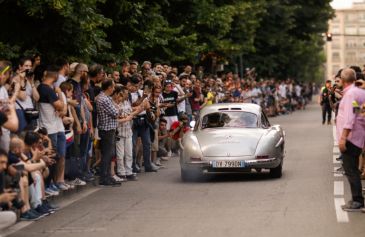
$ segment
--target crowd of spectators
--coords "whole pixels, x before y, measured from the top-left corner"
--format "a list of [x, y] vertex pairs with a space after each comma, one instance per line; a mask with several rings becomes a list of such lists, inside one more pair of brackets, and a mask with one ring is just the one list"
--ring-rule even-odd
[[195, 118], [203, 107], [216, 103], [234, 102], [241, 103], [255, 103], [260, 105], [270, 117], [303, 109], [312, 98], [315, 88], [313, 84], [297, 82], [290, 79], [283, 81], [272, 79], [258, 79], [254, 68], [248, 69], [242, 78], [231, 72], [214, 75], [206, 74], [201, 66], [195, 70], [188, 64], [179, 72], [178, 67], [146, 61], [141, 65], [136, 61], [125, 61], [119, 66], [111, 63], [105, 67], [98, 64], [71, 63], [60, 58], [51, 65], [41, 64], [41, 59], [39, 55], [32, 58], [22, 58], [16, 66], [5, 60], [0, 60], [0, 123], [1, 127], [0, 146], [0, 201], [1, 205], [0, 220], [0, 229], [16, 221], [16, 214], [10, 210], [17, 210], [21, 221], [37, 220], [58, 210], [57, 206], [50, 202], [50, 197], [93, 181], [98, 176], [99, 185], [117, 187], [124, 182], [137, 180], [143, 166], [145, 172], [157, 172], [172, 157], [177, 155], [182, 148], [181, 140], [185, 132], [190, 131], [189, 122]]

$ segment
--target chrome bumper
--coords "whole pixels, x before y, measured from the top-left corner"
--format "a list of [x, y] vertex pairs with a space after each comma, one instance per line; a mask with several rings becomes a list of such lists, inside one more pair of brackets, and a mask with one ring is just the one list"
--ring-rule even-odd
[[[280, 163], [282, 159], [276, 158], [270, 158], [266, 159], [261, 159], [241, 160], [245, 162], [245, 167], [243, 168], [231, 168], [234, 169], [240, 169], [244, 170], [250, 168], [273, 168], [277, 167]], [[209, 169], [213, 168], [212, 165], [213, 161], [208, 161], [204, 160], [202, 161], [189, 161], [184, 163], [184, 165], [188, 167], [195, 168]], [[215, 170], [218, 170], [223, 168], [215, 168]]]

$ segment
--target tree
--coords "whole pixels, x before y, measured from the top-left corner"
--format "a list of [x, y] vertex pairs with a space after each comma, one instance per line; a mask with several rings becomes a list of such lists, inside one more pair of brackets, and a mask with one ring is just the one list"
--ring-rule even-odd
[[0, 35], [0, 42], [7, 43], [12, 47], [19, 47], [19, 54], [28, 49], [36, 49], [41, 52], [46, 60], [52, 60], [57, 57], [66, 57], [87, 60], [111, 46], [105, 39], [106, 35], [103, 28], [112, 24], [111, 20], [98, 13], [96, 5], [104, 0], [76, 0], [72, 1], [62, 0], [40, 0], [36, 1], [20, 0], [15, 1], [7, 0], [1, 3], [0, 16], [1, 22], [6, 22], [9, 24], [3, 24], [3, 32], [5, 33]]
[[312, 80], [322, 66], [323, 60], [322, 49], [324, 42], [321, 35], [322, 32], [326, 32], [328, 19], [332, 17], [333, 11], [329, 4], [330, 1], [311, 1], [291, 0], [283, 1], [273, 0], [266, 3], [266, 12], [256, 33], [256, 39], [254, 44], [255, 50], [255, 54], [246, 54], [245, 58], [248, 66], [256, 66], [260, 75], [268, 77], [276, 77], [285, 79], [289, 77], [301, 80]]

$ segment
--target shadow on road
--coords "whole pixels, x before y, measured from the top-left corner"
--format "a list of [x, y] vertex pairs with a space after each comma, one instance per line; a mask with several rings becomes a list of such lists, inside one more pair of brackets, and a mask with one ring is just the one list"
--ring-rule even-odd
[[173, 182], [180, 183], [220, 183], [247, 182], [257, 182], [266, 181], [264, 182], [270, 181], [275, 182], [286, 178], [288, 174], [285, 172], [283, 172], [283, 176], [280, 178], [271, 178], [269, 172], [263, 172], [258, 173], [256, 172], [249, 173], [233, 174], [214, 174], [204, 175], [199, 177], [195, 177], [190, 180], [186, 181], [182, 181], [180, 177], [176, 177], [176, 179], [172, 180]]

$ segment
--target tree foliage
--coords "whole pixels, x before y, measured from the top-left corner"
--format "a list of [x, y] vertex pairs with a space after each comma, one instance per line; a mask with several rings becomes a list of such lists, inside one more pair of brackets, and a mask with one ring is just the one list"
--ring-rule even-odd
[[328, 19], [332, 18], [333, 12], [329, 4], [330, 0], [162, 0], [126, 0], [122, 1], [104, 0], [1, 0], [0, 18], [3, 25], [0, 37], [0, 57], [15, 60], [27, 50], [40, 52], [45, 60], [51, 61], [58, 57], [65, 57], [74, 60], [105, 62], [114, 59], [118, 60], [131, 58], [139, 60], [149, 60], [174, 63], [198, 63], [210, 57], [214, 57], [219, 61], [229, 61], [239, 55], [243, 55], [245, 66], [255, 66], [262, 76], [291, 77], [306, 79], [313, 77], [323, 61], [321, 33], [326, 32]]

